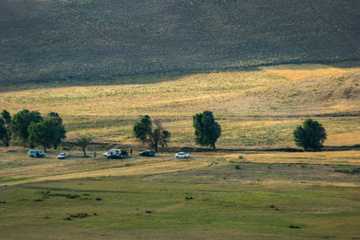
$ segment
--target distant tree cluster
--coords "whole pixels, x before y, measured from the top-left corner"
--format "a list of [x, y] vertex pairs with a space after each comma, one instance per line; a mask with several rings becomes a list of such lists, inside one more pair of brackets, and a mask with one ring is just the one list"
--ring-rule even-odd
[[[160, 145], [163, 147], [167, 146], [167, 144], [172, 134], [168, 131], [164, 130], [160, 120], [156, 119], [153, 122], [148, 115], [145, 115], [134, 125], [133, 130], [135, 137], [144, 143], [148, 143], [150, 148], [154, 148], [155, 152], [158, 152], [158, 146]], [[196, 114], [193, 118], [193, 126], [195, 129], [195, 139], [196, 143], [202, 146], [209, 146], [216, 150], [215, 145], [217, 140], [221, 134], [221, 129], [220, 125], [216, 122], [211, 111], [205, 111], [202, 113]]]
[[11, 139], [16, 140], [25, 146], [30, 146], [32, 149], [36, 146], [42, 146], [45, 152], [49, 148], [54, 147], [55, 150], [66, 136], [66, 131], [63, 125], [62, 118], [57, 114], [59, 113], [51, 112], [43, 118], [38, 111], [30, 111], [25, 109], [15, 114], [12, 118], [6, 110], [2, 110], [0, 121], [0, 138], [3, 142], [6, 147], [10, 146]]
[[[0, 139], [6, 147], [10, 146], [11, 139], [19, 143], [32, 148], [36, 146], [42, 146], [44, 150], [53, 147], [57, 149], [62, 140], [66, 138], [66, 131], [63, 125], [62, 119], [56, 112], [51, 112], [44, 117], [37, 111], [30, 111], [25, 109], [15, 114], [12, 118], [8, 111], [2, 110], [0, 118]], [[150, 148], [153, 148], [157, 153], [159, 145], [165, 148], [172, 134], [165, 129], [159, 119], [152, 120], [147, 114], [138, 120], [133, 127], [134, 136], [144, 143], [148, 143]], [[318, 122], [308, 118], [302, 125], [298, 126], [293, 132], [295, 144], [307, 151], [317, 151], [321, 149], [327, 136], [325, 128]], [[205, 111], [202, 113], [197, 113], [193, 118], [193, 124], [196, 144], [203, 146], [208, 146], [216, 150], [215, 144], [221, 135], [221, 127], [215, 120], [212, 111]], [[83, 136], [77, 140], [76, 145], [82, 148], [85, 157], [86, 155], [85, 149], [91, 142], [91, 137]]]

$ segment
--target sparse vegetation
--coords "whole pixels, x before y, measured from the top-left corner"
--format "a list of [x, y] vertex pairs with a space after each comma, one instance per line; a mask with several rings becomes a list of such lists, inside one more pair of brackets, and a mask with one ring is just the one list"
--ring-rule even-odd
[[[2, 67], [0, 74], [0, 85], [19, 83], [20, 86], [34, 80], [38, 86], [47, 81], [55, 85], [62, 81], [73, 86], [75, 79], [81, 79], [84, 83], [100, 79], [116, 82], [116, 76], [136, 74], [163, 73], [177, 76], [182, 73], [207, 72], [263, 65], [284, 63], [325, 62], [352, 59], [359, 59], [358, 13], [360, 10], [357, 2], [333, 0], [327, 2], [291, 1], [279, 6], [278, 2], [258, 0], [206, 1], [199, 0], [163, 1], [152, 4], [136, 1], [112, 1], [100, 2], [96, 0], [76, 1], [31, 1], [5, 0], [0, 2], [0, 9], [7, 13], [2, 14], [0, 56]], [[69, 95], [63, 94], [59, 98], [71, 100]], [[116, 94], [112, 92], [103, 92], [103, 96]], [[45, 100], [52, 97], [46, 94], [41, 96]]]

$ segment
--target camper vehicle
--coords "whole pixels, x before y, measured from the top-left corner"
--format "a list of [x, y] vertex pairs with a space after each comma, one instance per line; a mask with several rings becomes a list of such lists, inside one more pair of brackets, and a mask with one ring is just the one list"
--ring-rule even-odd
[[31, 150], [28, 152], [28, 156], [34, 158], [38, 158], [45, 157], [46, 155], [46, 153], [41, 150]]

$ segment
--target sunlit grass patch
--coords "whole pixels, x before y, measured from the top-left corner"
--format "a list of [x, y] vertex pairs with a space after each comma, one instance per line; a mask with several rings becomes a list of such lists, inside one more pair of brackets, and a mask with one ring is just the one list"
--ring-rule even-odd
[[277, 74], [284, 77], [288, 79], [295, 80], [310, 78], [317, 77], [334, 74], [341, 73], [343, 73], [347, 71], [347, 69], [338, 68], [327, 65], [319, 64], [303, 64], [299, 65], [290, 64], [286, 65], [272, 66], [265, 67], [262, 67], [263, 70], [270, 73]]

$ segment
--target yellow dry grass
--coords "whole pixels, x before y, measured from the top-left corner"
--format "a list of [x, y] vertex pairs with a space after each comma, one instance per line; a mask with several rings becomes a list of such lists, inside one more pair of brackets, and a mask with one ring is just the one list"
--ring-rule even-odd
[[[129, 76], [95, 82], [78, 81], [19, 85], [2, 87], [0, 94], [0, 105], [13, 115], [24, 109], [40, 111], [42, 116], [54, 110], [63, 118], [67, 132], [67, 141], [74, 141], [82, 135], [89, 134], [93, 137], [93, 142], [115, 142], [132, 145], [137, 145], [132, 133], [132, 126], [139, 117], [146, 114], [153, 118], [159, 118], [164, 120], [164, 127], [172, 133], [171, 147], [194, 146], [192, 120], [192, 116], [205, 110], [212, 111], [221, 124], [223, 133], [218, 142], [219, 146], [228, 147], [243, 146], [244, 142], [240, 140], [245, 130], [263, 127], [271, 128], [283, 135], [283, 129], [276, 129], [277, 124], [290, 125], [298, 120], [291, 118], [282, 122], [265, 119], [261, 121], [250, 119], [242, 121], [244, 116], [306, 116], [314, 114], [333, 114], [346, 111], [356, 114], [359, 110], [358, 99], [354, 96], [358, 90], [356, 79], [347, 79], [347, 85], [341, 90], [347, 93], [350, 88], [352, 98], [348, 99], [349, 94], [342, 94], [334, 95], [334, 90], [344, 82], [344, 76], [359, 72], [359, 68], [339, 68], [318, 64], [304, 64], [302, 65], [284, 65], [268, 67], [264, 67], [259, 71], [242, 71], [205, 73], [188, 75], [175, 75]], [[328, 75], [335, 79], [328, 81], [323, 81], [319, 77], [312, 81], [305, 79]], [[347, 131], [345, 127], [341, 131]], [[262, 133], [256, 132], [257, 136]], [[327, 99], [321, 101], [316, 99]]]
[[260, 68], [264, 71], [267, 72], [274, 74], [277, 74], [291, 80], [298, 80], [302, 79], [318, 77], [335, 74], [342, 73], [348, 71], [347, 69], [343, 69], [321, 64], [306, 64], [298, 65], [291, 64], [287, 65], [283, 65], [264, 67]]
[[145, 158], [137, 156], [130, 157], [124, 161], [116, 160], [102, 160], [87, 159], [54, 161], [55, 156], [51, 157], [51, 159], [47, 159], [48, 163], [38, 165], [26, 166], [20, 166], [15, 168], [3, 169], [1, 172], [2, 176], [10, 179], [20, 177], [25, 179], [10, 183], [7, 183], [7, 185], [29, 182], [36, 182], [50, 180], [57, 180], [81, 178], [105, 176], [124, 176], [141, 175], [165, 173], [172, 172], [203, 168], [209, 165], [209, 160], [201, 157], [196, 157], [189, 160], [180, 160], [165, 154], [161, 154], [154, 158]]
[[[337, 151], [335, 152], [300, 152], [288, 153], [284, 152], [268, 153], [250, 154], [232, 153], [228, 153], [222, 156], [228, 161], [231, 162], [242, 162], [263, 163], [267, 163], [271, 164], [276, 163], [299, 164], [297, 163], [310, 164], [314, 164], [345, 165], [360, 165], [360, 151]], [[239, 155], [243, 156], [243, 159], [239, 159]]]
[[355, 145], [360, 144], [360, 131], [353, 131], [351, 132], [335, 134], [330, 134], [326, 140], [326, 145], [329, 146], [351, 146]]

